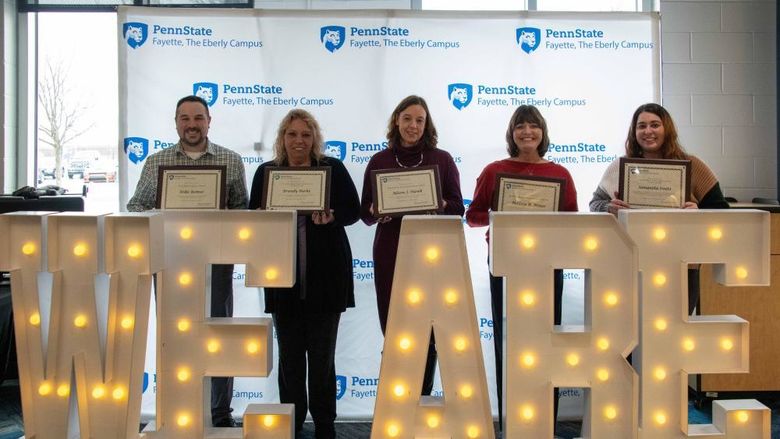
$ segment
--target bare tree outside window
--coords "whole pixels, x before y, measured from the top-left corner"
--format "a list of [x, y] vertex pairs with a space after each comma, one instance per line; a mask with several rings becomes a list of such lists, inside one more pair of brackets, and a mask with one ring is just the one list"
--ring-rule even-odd
[[71, 142], [91, 129], [93, 124], [83, 124], [82, 118], [88, 108], [78, 100], [77, 95], [71, 91], [68, 80], [68, 71], [63, 62], [47, 60], [38, 89], [38, 96], [40, 112], [39, 133], [40, 131], [39, 141], [52, 147], [54, 151], [55, 163], [54, 171], [57, 184], [62, 185], [63, 169], [63, 156], [64, 148]]

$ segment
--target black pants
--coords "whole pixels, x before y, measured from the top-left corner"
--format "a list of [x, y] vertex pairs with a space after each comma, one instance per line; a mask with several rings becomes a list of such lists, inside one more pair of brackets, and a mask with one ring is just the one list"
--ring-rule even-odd
[[[431, 395], [433, 386], [436, 362], [437, 360], [437, 353], [435, 345], [435, 339], [433, 331], [432, 329], [431, 331], [428, 349], [421, 392], [421, 395]], [[389, 307], [389, 300], [384, 308], [381, 304], [378, 304], [381, 330], [384, 337], [386, 329], [387, 318]]]
[[697, 265], [697, 268], [688, 268], [688, 315], [692, 315], [695, 308], [698, 308], [699, 304], [700, 296], [700, 271]]
[[[234, 264], [224, 265], [216, 264], [212, 265], [211, 288], [211, 317], [232, 317], [233, 313], [233, 282], [232, 278], [234, 269]], [[233, 392], [233, 377], [211, 377], [211, 400], [212, 422], [215, 423], [226, 420], [231, 417], [231, 404]]]
[[[502, 405], [503, 383], [503, 353], [502, 346], [504, 330], [504, 312], [503, 308], [504, 290], [504, 277], [494, 277], [491, 273], [490, 278], [491, 304], [493, 324], [493, 334], [496, 369], [497, 398], [498, 402], [499, 424], [501, 424], [503, 409]], [[561, 325], [562, 309], [563, 281], [563, 270], [557, 268], [554, 272], [554, 325]], [[557, 417], [559, 398], [558, 388], [555, 388], [554, 397], [554, 417]]]
[[[278, 380], [281, 403], [293, 403], [295, 407], [295, 425], [296, 433], [301, 431], [308, 410], [310, 411], [315, 425], [315, 438], [320, 439], [335, 439], [336, 396], [335, 353], [340, 313], [304, 313], [302, 304], [298, 309], [274, 313], [273, 318], [279, 350]], [[308, 396], [307, 393], [307, 375], [308, 377]]]

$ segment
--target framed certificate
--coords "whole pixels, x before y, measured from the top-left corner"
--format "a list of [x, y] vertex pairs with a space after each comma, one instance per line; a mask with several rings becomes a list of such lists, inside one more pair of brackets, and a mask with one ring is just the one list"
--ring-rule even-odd
[[158, 172], [158, 179], [156, 207], [160, 209], [224, 209], [226, 204], [226, 166], [160, 166]]
[[561, 179], [533, 176], [522, 176], [515, 174], [500, 173], [496, 175], [496, 180], [492, 210], [497, 211], [560, 211], [563, 207], [563, 199], [562, 195], [566, 180]]
[[264, 169], [264, 182], [261, 203], [261, 207], [266, 210], [295, 210], [301, 213], [310, 213], [329, 210], [331, 167], [273, 167], [269, 166]]
[[372, 170], [370, 176], [373, 188], [373, 208], [375, 217], [392, 216], [401, 216], [405, 214], [424, 213], [438, 210], [442, 206], [441, 185], [437, 165], [400, 169]]
[[619, 163], [619, 184], [618, 197], [634, 208], [681, 208], [685, 201], [690, 201], [691, 169], [691, 162], [687, 160], [671, 160], [635, 159], [622, 157]]

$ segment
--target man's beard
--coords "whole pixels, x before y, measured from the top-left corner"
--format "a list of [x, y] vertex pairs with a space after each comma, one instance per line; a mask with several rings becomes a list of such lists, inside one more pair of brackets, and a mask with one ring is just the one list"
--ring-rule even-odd
[[[187, 146], [192, 147], [200, 146], [204, 142], [205, 138], [200, 130], [195, 130], [191, 131], [184, 132], [184, 136], [181, 140], [182, 143]], [[190, 141], [189, 138], [195, 135], [197, 133], [197, 137], [195, 141]]]

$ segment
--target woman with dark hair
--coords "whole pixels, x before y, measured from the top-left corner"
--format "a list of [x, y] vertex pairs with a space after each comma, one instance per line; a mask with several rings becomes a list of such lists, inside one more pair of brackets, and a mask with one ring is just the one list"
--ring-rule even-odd
[[[405, 98], [397, 105], [389, 120], [387, 130], [388, 148], [375, 154], [366, 167], [362, 193], [360, 218], [368, 225], [377, 224], [373, 247], [374, 269], [374, 279], [380, 324], [383, 335], [386, 328], [401, 222], [401, 217], [375, 217], [372, 202], [371, 170], [406, 168], [413, 168], [421, 166], [437, 166], [441, 182], [443, 206], [438, 213], [463, 216], [464, 209], [459, 179], [459, 172], [451, 155], [437, 147], [437, 133], [426, 102], [422, 97], [412, 95]], [[431, 338], [421, 394], [430, 395], [432, 389], [436, 358], [435, 344], [432, 336]]]
[[323, 142], [319, 125], [312, 115], [304, 110], [294, 108], [281, 121], [274, 146], [274, 159], [261, 165], [257, 170], [253, 179], [249, 204], [250, 209], [260, 208], [265, 170], [268, 166], [301, 167], [322, 166], [331, 167], [330, 210], [306, 215], [298, 215], [298, 241], [296, 284], [291, 288], [265, 288], [265, 312], [272, 314], [279, 348], [278, 384], [281, 402], [295, 404], [295, 430], [300, 433], [309, 410], [313, 418], [316, 439], [335, 439], [336, 397], [335, 354], [339, 321], [342, 312], [355, 305], [354, 297], [351, 249], [344, 228], [358, 221], [360, 205], [356, 189], [345, 167], [339, 160], [324, 156], [322, 152]]
[[[638, 107], [633, 115], [625, 144], [625, 157], [636, 158], [691, 160], [691, 201], [684, 202], [680, 207], [687, 209], [705, 208], [710, 209], [730, 208], [723, 195], [716, 176], [705, 163], [696, 157], [685, 152], [679, 142], [676, 128], [671, 116], [665, 108], [658, 104], [648, 103]], [[618, 198], [619, 176], [619, 160], [615, 160], [607, 168], [590, 202], [590, 210], [596, 212], [609, 212], [615, 216], [620, 209], [631, 208], [629, 204]], [[699, 298], [699, 280], [698, 269], [690, 269], [688, 278], [689, 284], [689, 315], [696, 308]]]
[[[562, 189], [563, 211], [570, 211], [574, 212], [578, 211], [576, 189], [571, 175], [564, 167], [543, 158], [549, 148], [549, 139], [546, 121], [535, 106], [524, 105], [517, 108], [510, 119], [506, 133], [508, 158], [493, 162], [486, 166], [478, 178], [473, 199], [466, 213], [466, 219], [469, 226], [474, 227], [489, 226], [489, 214], [494, 196], [497, 174], [506, 173], [522, 176], [544, 177], [561, 179], [565, 182]], [[504, 282], [503, 277], [495, 277], [490, 274], [490, 285], [493, 325], [499, 419], [502, 419], [502, 352], [504, 318], [503, 307]], [[555, 296], [554, 319], [556, 325], [561, 324], [561, 308], [563, 285], [563, 270], [554, 270], [554, 292]], [[555, 402], [556, 408], [558, 399], [556, 394]]]

